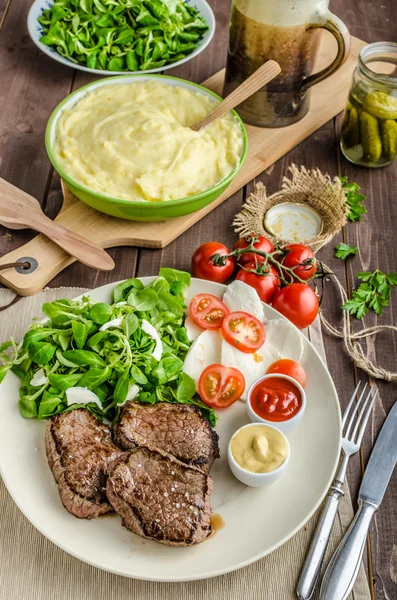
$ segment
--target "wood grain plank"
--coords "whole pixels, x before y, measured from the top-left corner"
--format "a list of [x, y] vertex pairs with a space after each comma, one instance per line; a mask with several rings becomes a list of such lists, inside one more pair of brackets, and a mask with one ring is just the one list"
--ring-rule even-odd
[[[46, 155], [44, 144], [44, 131], [47, 120], [52, 110], [67, 93], [70, 86], [72, 72], [42, 54], [32, 43], [27, 33], [26, 20], [30, 5], [22, 0], [13, 0], [4, 14], [3, 24], [0, 36], [2, 51], [0, 75], [0, 100], [2, 108], [0, 112], [0, 173], [2, 177], [31, 194], [43, 203], [49, 181], [50, 165]], [[2, 254], [20, 246], [35, 235], [32, 231], [12, 231], [0, 227], [0, 245]]]
[[[367, 197], [366, 205], [368, 213], [360, 223], [349, 225], [346, 232], [347, 243], [359, 246], [359, 255], [348, 263], [348, 282], [350, 287], [354, 287], [356, 283], [355, 274], [362, 270], [381, 268], [384, 272], [395, 271], [397, 266], [397, 250], [394, 243], [393, 224], [397, 216], [397, 209], [395, 201], [397, 190], [397, 164], [381, 169], [364, 169], [356, 167], [340, 157], [341, 173], [359, 184]], [[389, 600], [397, 597], [397, 529], [391, 524], [397, 521], [397, 478], [394, 474], [384, 498], [381, 508], [376, 514], [370, 532], [371, 562], [370, 566], [375, 600]], [[342, 16], [353, 35], [362, 36], [370, 42], [385, 40], [397, 42], [396, 20], [397, 16], [397, 2], [383, 2], [376, 3], [366, 0], [360, 3], [360, 13], [359, 18], [355, 9], [341, 0], [334, 0], [333, 7], [336, 13]], [[366, 464], [377, 435], [390, 408], [396, 399], [397, 385], [378, 382], [379, 397], [364, 439], [362, 458], [362, 467]], [[396, 370], [397, 336], [383, 334], [375, 340], [369, 340], [367, 347], [370, 357], [386, 367]], [[395, 293], [390, 306], [379, 319], [374, 315], [366, 316], [365, 325], [397, 323], [397, 298]], [[363, 373], [359, 371], [358, 376], [364, 380]]]

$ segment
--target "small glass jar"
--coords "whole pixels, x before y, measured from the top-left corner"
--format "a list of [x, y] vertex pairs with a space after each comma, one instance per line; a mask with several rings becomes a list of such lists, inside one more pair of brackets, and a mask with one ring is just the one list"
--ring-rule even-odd
[[343, 154], [352, 163], [372, 168], [386, 166], [393, 162], [397, 155], [397, 43], [387, 42], [377, 42], [366, 46], [361, 50], [356, 68], [353, 74], [353, 78], [346, 109], [343, 118], [340, 143]]

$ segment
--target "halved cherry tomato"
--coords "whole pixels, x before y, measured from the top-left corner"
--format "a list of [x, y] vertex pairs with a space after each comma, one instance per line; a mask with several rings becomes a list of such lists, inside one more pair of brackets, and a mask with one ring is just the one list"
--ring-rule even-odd
[[222, 244], [217, 242], [206, 242], [197, 248], [193, 254], [191, 266], [192, 266], [192, 272], [195, 277], [220, 283], [223, 283], [229, 279], [233, 273], [235, 264], [234, 258], [230, 257], [226, 260], [226, 264], [223, 266], [215, 266], [210, 259], [213, 254], [217, 253], [221, 255], [225, 255], [229, 253], [228, 248]]
[[265, 332], [263, 324], [255, 317], [243, 311], [230, 312], [224, 319], [222, 325], [222, 331], [224, 338], [228, 343], [245, 353], [253, 353], [261, 347], [265, 341]]
[[198, 391], [200, 396], [205, 403], [212, 407], [219, 408], [224, 408], [229, 406], [241, 397], [246, 385], [244, 376], [238, 369], [231, 367], [225, 367], [219, 364], [212, 364], [203, 371], [198, 382]]
[[319, 303], [316, 293], [310, 288], [308, 284], [298, 283], [292, 283], [277, 292], [272, 301], [273, 308], [279, 312], [292, 322], [297, 327], [301, 329], [305, 328], [312, 324], [318, 313]]
[[296, 276], [305, 281], [312, 278], [316, 271], [316, 265], [317, 265], [314, 253], [306, 246], [302, 244], [288, 244], [285, 249], [288, 252], [282, 260], [282, 264], [287, 267], [292, 268]]
[[271, 266], [269, 266], [268, 273], [261, 275], [245, 270], [246, 269], [255, 270], [257, 265], [253, 262], [244, 265], [244, 269], [240, 269], [236, 277], [236, 279], [240, 280], [254, 288], [257, 292], [261, 300], [265, 303], [270, 303], [274, 296], [280, 288], [280, 280], [276, 270]]
[[230, 312], [226, 305], [218, 298], [211, 294], [197, 294], [192, 300], [189, 307], [190, 317], [200, 326], [205, 329], [211, 329], [220, 328], [225, 317]]
[[297, 381], [304, 389], [306, 384], [306, 374], [303, 368], [300, 364], [295, 361], [291, 359], [280, 359], [271, 364], [267, 370], [265, 374], [283, 374], [289, 376]]
[[[253, 246], [258, 250], [267, 253], [272, 253], [274, 250], [274, 246], [272, 242], [268, 239], [263, 236], [256, 236], [254, 237], [258, 237], [258, 241]], [[246, 263], [255, 262], [256, 259], [257, 264], [262, 264], [266, 259], [252, 252], [246, 252], [240, 256], [237, 262], [241, 265], [246, 265]], [[239, 249], [246, 248], [250, 245], [249, 238], [254, 236], [250, 235], [251, 236], [242, 237], [238, 239], [234, 246], [234, 249]]]

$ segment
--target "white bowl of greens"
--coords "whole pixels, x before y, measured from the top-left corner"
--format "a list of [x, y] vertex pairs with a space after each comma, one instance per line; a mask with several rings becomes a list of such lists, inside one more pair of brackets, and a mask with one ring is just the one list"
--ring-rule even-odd
[[203, 51], [211, 41], [215, 31], [215, 18], [212, 10], [206, 0], [125, 0], [85, 0], [75, 4], [70, 0], [35, 0], [30, 8], [27, 21], [29, 35], [38, 48], [50, 57], [63, 64], [76, 69], [100, 75], [113, 75], [123, 73], [152, 73], [164, 71], [182, 64], [193, 58]]

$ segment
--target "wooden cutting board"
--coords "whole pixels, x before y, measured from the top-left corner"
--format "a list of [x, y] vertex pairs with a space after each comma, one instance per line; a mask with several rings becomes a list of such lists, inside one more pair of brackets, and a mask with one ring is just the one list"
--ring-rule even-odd
[[[119, 246], [134, 246], [156, 248], [163, 248], [276, 161], [307, 137], [343, 110], [350, 85], [352, 73], [356, 64], [358, 55], [365, 42], [356, 38], [352, 38], [352, 50], [346, 63], [332, 76], [314, 87], [312, 91], [310, 111], [306, 117], [296, 124], [281, 129], [266, 129], [246, 126], [248, 134], [248, 153], [245, 163], [226, 191], [213, 203], [193, 214], [165, 221], [153, 222], [136, 222], [117, 219], [98, 212], [81, 202], [63, 185], [64, 203], [60, 213], [56, 218], [57, 222], [83, 235], [104, 248]], [[0, 281], [22, 296], [28, 296], [38, 292], [57, 274], [75, 260], [43, 235], [38, 235], [28, 243], [0, 258], [0, 265], [31, 257], [37, 262], [36, 268], [24, 273], [12, 268], [0, 272]], [[331, 62], [336, 53], [336, 45], [332, 36], [326, 35], [322, 39], [316, 70]], [[224, 69], [214, 75], [202, 84], [221, 95], [223, 85]]]

